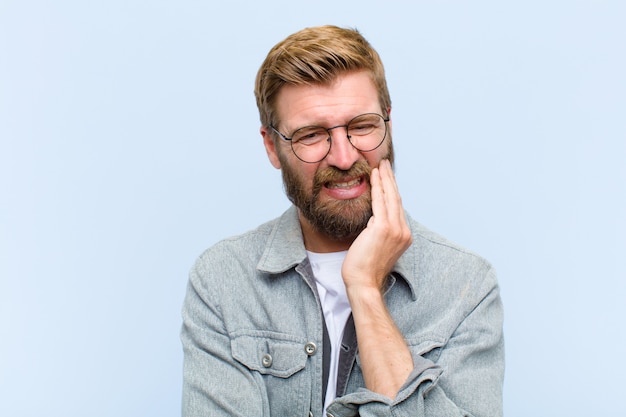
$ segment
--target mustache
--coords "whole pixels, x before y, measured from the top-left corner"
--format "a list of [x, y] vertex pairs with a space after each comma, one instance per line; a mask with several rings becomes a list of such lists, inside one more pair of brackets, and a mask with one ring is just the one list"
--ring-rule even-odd
[[363, 176], [368, 184], [370, 183], [371, 168], [368, 163], [362, 160], [358, 160], [349, 170], [344, 170], [331, 166], [317, 172], [316, 173], [313, 180], [313, 194], [317, 195], [321, 189], [326, 183], [331, 182], [340, 181], [348, 177], [359, 177]]

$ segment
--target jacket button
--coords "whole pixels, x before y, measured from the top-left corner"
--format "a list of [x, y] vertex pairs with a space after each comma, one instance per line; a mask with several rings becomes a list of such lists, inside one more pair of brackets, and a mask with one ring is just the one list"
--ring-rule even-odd
[[269, 368], [272, 364], [273, 360], [271, 355], [269, 354], [265, 354], [262, 358], [262, 365], [267, 368]]
[[305, 351], [308, 356], [311, 356], [315, 354], [317, 350], [317, 346], [312, 342], [310, 342], [305, 345]]

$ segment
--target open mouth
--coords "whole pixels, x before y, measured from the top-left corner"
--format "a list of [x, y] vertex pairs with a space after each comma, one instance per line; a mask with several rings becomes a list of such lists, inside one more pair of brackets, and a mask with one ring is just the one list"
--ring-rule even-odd
[[348, 189], [355, 186], [360, 185], [363, 181], [364, 180], [363, 176], [349, 180], [340, 182], [329, 181], [325, 183], [324, 184], [325, 187], [329, 189]]

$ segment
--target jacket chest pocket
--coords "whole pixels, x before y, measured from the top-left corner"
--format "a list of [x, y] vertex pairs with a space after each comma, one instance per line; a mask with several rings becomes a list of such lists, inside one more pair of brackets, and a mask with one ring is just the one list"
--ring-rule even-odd
[[317, 353], [317, 348], [314, 344], [290, 335], [264, 331], [238, 332], [231, 336], [231, 348], [233, 358], [242, 364], [254, 375], [262, 381], [261, 388], [265, 394], [271, 415], [308, 415], [310, 409], [312, 377], [306, 366], [310, 356]]

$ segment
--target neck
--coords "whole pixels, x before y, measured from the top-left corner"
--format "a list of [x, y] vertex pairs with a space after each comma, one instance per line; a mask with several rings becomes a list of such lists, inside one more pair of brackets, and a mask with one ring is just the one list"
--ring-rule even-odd
[[300, 212], [299, 215], [299, 219], [301, 226], [304, 243], [306, 250], [318, 253], [327, 253], [348, 250], [355, 238], [353, 237], [342, 239], [336, 239], [324, 233], [320, 232], [311, 225]]

